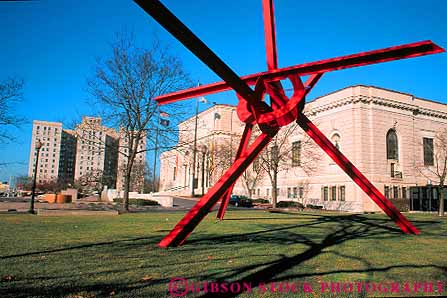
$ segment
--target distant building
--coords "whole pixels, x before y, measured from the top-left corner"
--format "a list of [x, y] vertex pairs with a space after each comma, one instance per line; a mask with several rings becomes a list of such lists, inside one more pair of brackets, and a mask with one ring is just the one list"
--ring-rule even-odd
[[29, 163], [28, 175], [33, 177], [34, 171], [34, 165], [36, 161], [37, 153], [35, 147], [38, 140], [42, 141], [42, 146], [40, 150], [39, 163], [38, 165], [36, 179], [37, 183], [54, 182], [58, 180], [59, 174], [60, 157], [61, 149], [65, 150], [62, 143], [62, 123], [34, 120], [33, 125]]
[[[137, 152], [132, 169], [131, 177], [130, 190], [128, 191], [138, 192], [142, 192], [144, 185], [144, 179], [146, 160], [146, 134], [141, 139], [139, 143]], [[124, 190], [125, 174], [125, 170], [130, 152], [129, 149], [129, 139], [123, 130], [120, 130], [119, 141], [119, 149], [118, 160], [117, 177], [116, 190]]]
[[[411, 186], [423, 186], [430, 185], [432, 180], [421, 174], [416, 165], [434, 167], [433, 151], [440, 150], [432, 146], [436, 133], [447, 128], [447, 105], [437, 102], [416, 97], [412, 95], [376, 87], [359, 85], [345, 88], [321, 97], [307, 103], [304, 112], [318, 127], [386, 197], [392, 200], [408, 200]], [[198, 142], [196, 164], [192, 162], [192, 142], [194, 127], [194, 116], [179, 125], [179, 143], [175, 149], [161, 154], [160, 189], [174, 193], [190, 194], [192, 184], [192, 167], [196, 168], [196, 193], [200, 194], [202, 184], [205, 191], [214, 185], [218, 177], [206, 178], [212, 168], [218, 166], [221, 173], [228, 167], [215, 162], [216, 154], [210, 154], [219, 142], [226, 142], [233, 133], [240, 134], [242, 124], [236, 116], [235, 107], [227, 106], [216, 106], [198, 114]], [[319, 148], [322, 158], [318, 163], [318, 169], [310, 175], [305, 174], [300, 166], [301, 150], [300, 142], [306, 137], [304, 132], [299, 128], [286, 139], [292, 152], [290, 162], [278, 175], [278, 200], [295, 200], [307, 204], [319, 205], [330, 210], [363, 211], [378, 211], [379, 209], [369, 197]], [[271, 199], [272, 187], [266, 174], [256, 184], [251, 194], [253, 198], [262, 198]], [[249, 194], [239, 178], [233, 192], [239, 194]], [[233, 142], [240, 142], [238, 137], [229, 140]], [[216, 112], [223, 115], [219, 118], [213, 116]]]
[[63, 183], [73, 183], [74, 181], [76, 155], [77, 139], [74, 130], [62, 130], [59, 163], [58, 176], [58, 180]]
[[76, 181], [83, 178], [97, 182], [97, 179], [103, 179], [101, 184], [106, 185], [110, 188], [114, 188], [116, 183], [118, 144], [118, 136], [115, 130], [102, 126], [100, 117], [90, 117], [84, 116], [81, 123], [75, 128], [75, 134], [78, 139], [76, 153], [75, 173], [74, 177]]
[[[37, 153], [35, 146], [38, 139], [44, 144], [40, 150], [39, 162], [36, 179], [37, 183], [43, 183], [58, 182], [66, 184], [81, 181], [84, 185], [95, 184], [100, 180], [100, 184], [112, 188], [123, 188], [124, 179], [122, 172], [118, 173], [118, 164], [122, 167], [125, 163], [125, 156], [119, 153], [119, 149], [124, 153], [128, 146], [123, 133], [119, 134], [115, 130], [102, 125], [101, 118], [84, 116], [81, 123], [73, 130], [62, 129], [62, 123], [34, 120], [33, 126], [28, 175], [33, 176]], [[146, 140], [144, 136], [139, 146], [140, 153], [136, 157], [131, 183], [131, 191], [142, 191], [144, 182], [144, 173]]]
[[238, 118], [236, 111], [236, 107], [224, 104], [218, 104], [198, 114], [197, 133], [196, 158], [196, 166], [194, 172], [193, 168], [195, 117], [192, 117], [179, 124], [179, 141], [176, 147], [172, 150], [163, 152], [160, 157], [160, 190], [168, 191], [171, 190], [183, 195], [187, 195], [191, 194], [191, 186], [195, 184], [195, 194], [200, 194], [211, 186], [219, 179], [226, 167], [230, 165], [236, 151], [243, 129], [243, 125]]
[[8, 192], [10, 188], [10, 186], [8, 182], [1, 182], [0, 180], [0, 193]]

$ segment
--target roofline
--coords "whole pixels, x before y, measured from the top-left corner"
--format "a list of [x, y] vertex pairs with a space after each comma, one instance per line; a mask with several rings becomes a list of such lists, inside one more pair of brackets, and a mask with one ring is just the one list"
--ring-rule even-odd
[[[409, 96], [415, 99], [443, 105], [447, 106], [447, 103], [444, 103], [439, 101], [418, 97], [412, 94], [395, 90], [376, 86], [372, 85], [356, 84], [358, 85], [353, 85], [342, 88], [325, 94], [308, 101], [306, 104], [314, 102], [320, 99], [347, 89], [358, 87], [373, 88], [382, 90], [390, 92], [404, 95]], [[235, 105], [227, 104], [220, 104], [220, 103], [211, 106], [197, 114], [199, 115], [210, 110], [211, 109], [220, 106], [232, 107], [236, 107]], [[194, 115], [179, 123], [180, 124], [190, 121], [194, 116]]]
[[62, 122], [49, 121], [43, 120], [33, 120], [33, 124], [36, 123], [44, 123], [56, 125], [61, 125], [62, 127]]
[[[226, 104], [222, 104], [218, 103], [220, 104], [215, 104], [211, 106], [206, 108], [206, 109], [202, 111], [197, 114], [198, 116], [206, 112], [207, 112], [212, 109], [218, 107], [225, 107], [236, 108], [236, 105]], [[178, 125], [185, 123], [189, 121], [195, 117], [195, 114], [187, 119], [179, 123]]]
[[360, 87], [373, 88], [382, 90], [386, 91], [400, 94], [409, 96], [419, 100], [445, 105], [447, 106], [447, 103], [444, 103], [439, 101], [418, 97], [412, 94], [399, 91], [391, 89], [380, 87], [372, 85], [357, 84], [357, 85], [348, 86], [334, 91], [315, 98], [307, 102], [308, 103], [314, 102], [315, 101], [319, 99], [336, 93], [350, 88]]

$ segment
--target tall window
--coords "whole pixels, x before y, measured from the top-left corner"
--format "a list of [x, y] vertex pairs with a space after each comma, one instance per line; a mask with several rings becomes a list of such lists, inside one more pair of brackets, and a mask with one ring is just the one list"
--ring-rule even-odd
[[326, 186], [322, 188], [323, 195], [323, 199], [324, 201], [328, 201], [328, 187]]
[[276, 162], [278, 161], [279, 155], [279, 149], [277, 145], [273, 145], [271, 148], [271, 161]]
[[259, 158], [256, 158], [253, 162], [252, 167], [253, 165], [253, 169], [256, 173], [257, 172], [260, 170], [260, 165]]
[[398, 186], [394, 186], [393, 189], [393, 195], [394, 199], [400, 198], [399, 197], [399, 191]]
[[340, 135], [337, 133], [335, 133], [332, 137], [331, 139], [335, 147], [339, 150], [340, 150]]
[[390, 129], [387, 134], [386, 139], [387, 159], [399, 160], [398, 159], [398, 140], [396, 132], [394, 129]]
[[424, 161], [424, 165], [427, 166], [433, 166], [434, 164], [434, 152], [433, 139], [431, 138], [423, 138], [423, 147]]
[[293, 167], [300, 166], [301, 160], [301, 141], [296, 141], [292, 143], [292, 165]]
[[334, 201], [336, 200], [336, 186], [331, 186], [331, 200]]
[[299, 188], [295, 187], [293, 189], [293, 198], [297, 198], [298, 194], [298, 189]]
[[304, 188], [303, 187], [299, 187], [299, 197], [302, 198], [304, 197]]
[[384, 192], [384, 194], [386, 198], [390, 198], [389, 187], [390, 186], [385, 186], [384, 189], [385, 194]]
[[343, 185], [344, 186], [340, 186], [339, 191], [339, 200], [341, 201], [345, 201], [345, 186]]

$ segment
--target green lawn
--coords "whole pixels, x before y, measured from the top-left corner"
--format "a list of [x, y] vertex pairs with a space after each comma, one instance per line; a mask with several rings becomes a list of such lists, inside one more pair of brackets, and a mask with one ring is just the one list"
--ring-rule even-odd
[[[227, 293], [221, 297], [358, 297], [387, 295], [391, 293], [365, 292], [357, 293], [356, 282], [383, 283], [383, 292], [388, 283], [397, 282], [403, 284], [407, 281], [413, 289], [413, 282], [447, 282], [447, 220], [439, 218], [435, 215], [407, 215], [422, 232], [419, 236], [403, 235], [385, 216], [307, 213], [291, 214], [270, 213], [262, 211], [228, 211], [225, 221], [216, 223], [212, 213], [203, 221], [181, 248], [161, 249], [156, 245], [181, 217], [183, 213], [142, 213], [94, 218], [86, 216], [42, 217], [23, 214], [11, 215], [0, 215], [0, 297], [171, 297], [167, 286], [173, 277], [183, 277], [196, 284], [206, 281], [221, 281], [219, 290], [224, 291], [225, 282], [234, 283], [233, 291], [237, 291], [237, 283], [252, 287], [252, 292], [238, 295]], [[321, 284], [354, 282], [354, 291], [350, 293], [330, 294], [330, 289], [321, 294]], [[217, 297], [219, 295], [202, 293], [189, 293], [187, 297]], [[303, 282], [311, 287], [313, 293], [303, 293]], [[266, 291], [266, 286], [257, 286], [260, 282], [273, 287], [277, 292]], [[411, 293], [402, 292], [394, 295], [424, 295], [424, 293]], [[432, 295], [439, 295], [435, 283]]]

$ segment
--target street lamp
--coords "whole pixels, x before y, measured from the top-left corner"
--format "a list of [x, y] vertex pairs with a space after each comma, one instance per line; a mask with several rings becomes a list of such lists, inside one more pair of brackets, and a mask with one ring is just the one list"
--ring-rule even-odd
[[39, 157], [40, 149], [42, 148], [43, 144], [40, 140], [37, 140], [35, 146], [35, 148], [37, 152], [36, 160], [34, 168], [34, 172], [32, 190], [32, 194], [30, 203], [30, 207], [29, 212], [32, 214], [34, 214], [34, 206], [35, 192], [36, 186], [37, 170]]
[[193, 156], [192, 173], [192, 177], [191, 196], [194, 197], [195, 195], [196, 179], [195, 177], [196, 163], [196, 159], [197, 139], [198, 114], [199, 104], [199, 100], [197, 97], [196, 101], [195, 114], [195, 122], [194, 135], [193, 152]]
[[196, 181], [196, 174], [197, 144], [197, 136], [198, 120], [199, 106], [199, 102], [204, 103], [210, 103], [214, 105], [218, 104], [215, 102], [210, 102], [204, 97], [200, 97], [202, 98], [196, 98], [195, 117], [194, 135], [193, 152], [193, 158], [192, 175], [192, 179], [191, 196], [194, 197], [195, 195], [195, 187], [198, 186], [198, 177]]
[[208, 148], [204, 145], [201, 146], [202, 156], [202, 173], [201, 177], [202, 193], [202, 197], [205, 193], [205, 160]]

